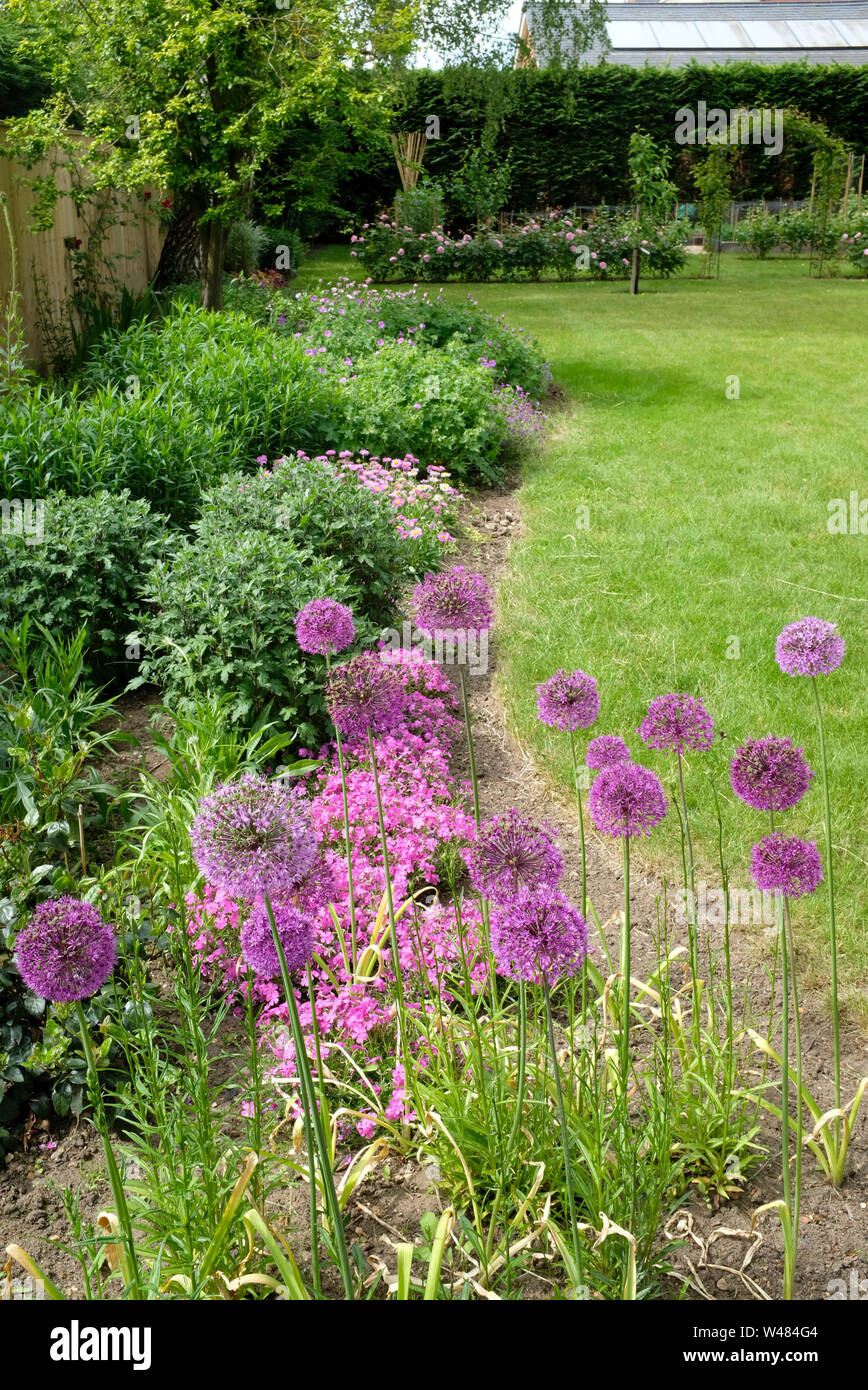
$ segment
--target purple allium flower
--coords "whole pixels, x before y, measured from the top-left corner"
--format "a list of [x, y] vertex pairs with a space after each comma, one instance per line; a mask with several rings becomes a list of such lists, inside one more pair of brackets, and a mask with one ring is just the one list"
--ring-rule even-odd
[[814, 892], [824, 876], [821, 857], [814, 843], [805, 841], [797, 837], [787, 837], [776, 831], [753, 846], [751, 852], [751, 864], [754, 881], [760, 890], [780, 893], [788, 897], [797, 897]]
[[381, 660], [379, 652], [367, 651], [332, 669], [328, 679], [326, 693], [328, 710], [336, 727], [342, 735], [351, 740], [365, 740], [369, 732], [373, 735], [387, 732], [397, 724], [406, 706], [406, 692], [394, 666]]
[[464, 566], [455, 566], [437, 575], [428, 574], [422, 583], [416, 586], [412, 595], [412, 611], [417, 627], [425, 636], [432, 637], [435, 633], [459, 631], [470, 632], [488, 631], [493, 623], [494, 612], [492, 591], [482, 575], [467, 571]]
[[623, 838], [648, 833], [666, 814], [668, 807], [667, 799], [660, 781], [652, 771], [638, 764], [621, 762], [603, 769], [591, 788], [589, 795], [589, 809], [595, 827], [603, 834]]
[[309, 654], [332, 655], [352, 645], [355, 637], [355, 629], [352, 614], [348, 607], [332, 599], [324, 598], [311, 601], [296, 614], [296, 635], [300, 648]]
[[810, 616], [801, 619], [786, 626], [777, 637], [775, 656], [781, 670], [790, 676], [827, 674], [839, 667], [845, 654], [845, 642], [836, 629], [838, 624]]
[[317, 841], [310, 828], [306, 811], [282, 786], [257, 774], [246, 773], [236, 780], [219, 786], [210, 794], [202, 798], [190, 831], [194, 857], [207, 882], [236, 898], [253, 899], [266, 892], [278, 897], [289, 893], [309, 872], [317, 856]]
[[503, 814], [491, 817], [480, 825], [475, 839], [464, 853], [473, 887], [479, 893], [496, 901], [509, 900], [522, 888], [534, 890], [557, 886], [563, 871], [563, 861], [554, 841], [554, 832], [549, 825], [538, 826], [521, 816], [514, 807]]
[[86, 998], [97, 992], [112, 974], [116, 955], [114, 932], [91, 903], [68, 896], [38, 904], [27, 926], [18, 934], [16, 942], [16, 961], [22, 978], [27, 986], [41, 998], [59, 1002], [72, 1002]]
[[700, 699], [688, 695], [669, 693], [651, 700], [647, 716], [637, 730], [648, 747], [682, 753], [689, 749], [706, 750], [712, 746], [714, 726], [712, 718], [705, 709]]
[[[280, 974], [280, 964], [265, 901], [261, 898], [256, 901], [241, 931], [241, 946], [244, 957], [255, 973], [267, 978], [274, 978]], [[313, 918], [293, 904], [272, 901], [272, 909], [289, 973], [304, 967], [313, 955], [314, 941]]]
[[600, 699], [596, 680], [579, 669], [568, 674], [560, 668], [545, 682], [537, 686], [538, 700], [538, 715], [542, 722], [561, 731], [573, 731], [591, 726], [599, 715]]
[[496, 907], [491, 917], [490, 937], [492, 952], [498, 972], [517, 980], [555, 985], [562, 979], [577, 973], [588, 953], [588, 933], [586, 924], [580, 913], [559, 891], [547, 885], [533, 891], [523, 888], [511, 900]]
[[735, 793], [750, 806], [760, 810], [781, 810], [796, 805], [807, 791], [814, 775], [805, 758], [803, 749], [795, 748], [790, 738], [769, 737], [749, 741], [737, 750], [730, 766], [731, 783]]
[[622, 739], [615, 735], [602, 735], [589, 742], [586, 757], [586, 764], [590, 769], [601, 770], [605, 767], [630, 762], [631, 758], [630, 750]]

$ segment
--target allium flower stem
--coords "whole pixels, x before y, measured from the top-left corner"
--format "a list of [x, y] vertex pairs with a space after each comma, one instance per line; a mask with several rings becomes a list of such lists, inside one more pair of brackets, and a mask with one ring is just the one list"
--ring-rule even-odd
[[[275, 920], [270, 898], [266, 893], [265, 902], [280, 966], [281, 979], [288, 1010], [296, 1058], [296, 1066], [302, 1091], [304, 1127], [309, 1156], [317, 1155], [341, 1273], [347, 1300], [354, 1301], [354, 1286], [346, 1243], [343, 1219], [335, 1189], [330, 1157], [313, 1083], [295, 992], [288, 968], [283, 946]], [[312, 1165], [311, 1184], [314, 1205], [316, 1187], [315, 1174]], [[317, 1238], [315, 1224], [311, 1234], [312, 1245]], [[315, 999], [311, 996], [311, 1008], [315, 1011]]]
[[620, 948], [620, 970], [623, 980], [622, 1009], [621, 1025], [619, 1042], [622, 1097], [625, 1113], [627, 1105], [630, 1029], [631, 929], [630, 904], [630, 869], [629, 836], [624, 836], [623, 844], [624, 909]]
[[581, 910], [583, 918], [587, 918], [587, 884], [586, 861], [586, 849], [581, 789], [579, 775], [579, 766], [575, 741], [575, 732], [570, 729], [570, 740], [579, 823], [581, 859]]
[[790, 1112], [789, 1031], [789, 965], [787, 935], [783, 893], [776, 893], [775, 898], [777, 928], [781, 945], [781, 971], [783, 1003], [782, 1020], [782, 1093], [781, 1116], [782, 1138], [782, 1165], [784, 1197], [788, 1210], [792, 1214], [792, 1202], [789, 1129]]
[[[335, 725], [335, 736], [342, 795], [344, 841], [348, 880], [348, 893], [351, 933], [351, 952], [350, 959], [352, 972], [356, 970], [357, 954], [357, 934], [352, 858], [350, 834], [347, 784], [341, 732]], [[330, 669], [330, 656], [326, 654], [326, 667], [327, 679]]]
[[462, 697], [462, 703], [470, 767], [473, 801], [474, 816], [478, 830], [481, 821], [480, 802], [479, 796], [474, 744], [472, 732], [465, 670], [463, 664], [459, 668]]
[[106, 1165], [125, 1250], [121, 1262], [125, 1285], [131, 1298], [138, 1300], [142, 1299], [139, 1269], [130, 1217], [122, 1180], [111, 1145], [93, 1046], [81, 999], [74, 1001], [79, 1026], [96, 1116], [96, 1125], [102, 1141]]
[[377, 809], [379, 832], [385, 879], [385, 885], [392, 957], [395, 976], [398, 1029], [396, 1057], [399, 1062], [404, 1055], [406, 1083], [412, 1088], [412, 1079], [415, 1073], [406, 1055], [407, 1039], [404, 987], [396, 922], [383, 808], [378, 768], [372, 735], [369, 729], [368, 734], [368, 750], [372, 769]]
[[574, 1258], [580, 1281], [583, 1281], [583, 1267], [576, 1213], [572, 1167], [568, 1134], [559, 1065], [557, 1057], [549, 988], [548, 981], [543, 977], [543, 988], [549, 1043], [551, 1051], [560, 1125], [564, 1164], [565, 1181]]
[[508, 1142], [508, 1153], [512, 1156], [521, 1125], [525, 1086], [527, 1038], [527, 986], [525, 981], [520, 981], [518, 987], [519, 1009], [518, 1064], [518, 1071], [515, 1102], [515, 1111]]
[[[839, 1109], [841, 1104], [840, 1024], [838, 998], [837, 946], [834, 887], [831, 807], [827, 757], [825, 743], [822, 709], [816, 677], [811, 676], [817, 714], [824, 807], [827, 889], [830, 929], [830, 962], [833, 1026], [835, 1107]], [[840, 1140], [840, 1120], [835, 1120], [836, 1145]]]
[[686, 874], [689, 908], [687, 916], [688, 934], [692, 982], [693, 1006], [693, 1029], [698, 1062], [701, 1058], [700, 1037], [701, 1020], [698, 973], [698, 933], [696, 917], [695, 868], [694, 852], [687, 808], [681, 751], [677, 749], [677, 759], [680, 797], [687, 854]]
[[803, 1135], [803, 1108], [802, 1104], [803, 1066], [795, 949], [795, 943], [791, 925], [789, 903], [785, 898], [784, 911], [786, 930], [790, 952], [790, 980], [793, 1003], [793, 1026], [796, 1057], [796, 1119], [795, 1160], [792, 1221], [794, 1236], [793, 1256], [789, 1273], [789, 1293], [784, 1296], [792, 1298], [793, 1290], [792, 1285], [795, 1274], [796, 1259], [798, 1251], [798, 1235], [800, 1219]]

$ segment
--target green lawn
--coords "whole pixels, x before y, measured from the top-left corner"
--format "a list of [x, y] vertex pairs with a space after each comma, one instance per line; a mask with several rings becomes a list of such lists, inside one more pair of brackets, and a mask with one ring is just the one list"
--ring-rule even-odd
[[[808, 613], [837, 621], [849, 647], [843, 668], [821, 682], [831, 754], [842, 973], [855, 994], [868, 972], [868, 932], [864, 924], [868, 870], [868, 633], [868, 536], [828, 533], [829, 500], [868, 495], [866, 443], [868, 280], [811, 280], [804, 262], [759, 262], [729, 257], [717, 282], [689, 278], [649, 283], [632, 300], [622, 284], [572, 284], [448, 286], [450, 297], [472, 292], [484, 306], [537, 333], [568, 403], [552, 419], [547, 448], [527, 464], [520, 505], [526, 528], [501, 593], [505, 693], [518, 731], [554, 777], [569, 785], [568, 746], [537, 723], [534, 686], [559, 666], [580, 666], [599, 678], [603, 703], [596, 732], [620, 732], [635, 753], [669, 780], [670, 764], [644, 748], [635, 732], [651, 697], [671, 689], [701, 694], [727, 738], [691, 761], [689, 794], [704, 850], [714, 851], [708, 770], [722, 793], [732, 887], [749, 887], [748, 848], [767, 828], [765, 817], [742, 806], [728, 790], [728, 758], [740, 740], [769, 733], [792, 736], [819, 768], [810, 683], [780, 674], [773, 657], [775, 637], [784, 624]], [[794, 908], [810, 983], [827, 974], [825, 896]], [[800, 806], [782, 816], [782, 829], [822, 841], [820, 778]], [[645, 848], [652, 864], [674, 863], [679, 842], [672, 815]], [[346, 261], [333, 255], [313, 264], [318, 275], [346, 274]], [[727, 379], [738, 377], [739, 399], [727, 399]], [[719, 882], [708, 861], [707, 880]]]

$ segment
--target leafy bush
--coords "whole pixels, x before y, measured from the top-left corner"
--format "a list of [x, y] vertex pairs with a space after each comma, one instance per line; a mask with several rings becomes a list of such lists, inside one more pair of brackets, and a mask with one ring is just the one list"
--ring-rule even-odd
[[735, 230], [736, 241], [761, 259], [765, 258], [771, 250], [779, 241], [778, 219], [764, 209], [756, 209], [748, 212], [738, 224]]
[[410, 541], [401, 541], [385, 501], [340, 472], [328, 461], [296, 457], [278, 461], [273, 470], [250, 477], [234, 474], [204, 495], [201, 518], [194, 528], [201, 542], [221, 539], [227, 546], [239, 535], [264, 534], [336, 562], [358, 595], [355, 609], [380, 625], [390, 620], [401, 588], [417, 575]]
[[406, 342], [386, 345], [375, 354], [355, 362], [351, 381], [345, 386], [341, 398], [344, 410], [341, 438], [355, 453], [367, 449], [386, 457], [411, 452], [426, 468], [432, 464], [444, 466], [460, 481], [495, 482], [503, 475], [498, 460], [508, 433], [502, 415], [493, 408], [490, 397], [490, 378], [484, 367], [451, 358], [437, 350]]
[[791, 255], [796, 256], [810, 243], [813, 227], [813, 218], [809, 208], [788, 208], [778, 215], [778, 241]]
[[[262, 227], [264, 241], [260, 265], [269, 268], [274, 268], [285, 274], [297, 271], [304, 258], [305, 246], [300, 232], [296, 228], [276, 227]], [[289, 265], [284, 264], [287, 251], [288, 252]]]
[[26, 618], [42, 623], [57, 640], [71, 639], [81, 626], [88, 630], [89, 648], [85, 653], [86, 667], [101, 680], [125, 678], [130, 672], [125, 636], [136, 623], [140, 607], [138, 593], [142, 575], [169, 548], [170, 532], [165, 517], [152, 512], [145, 500], [133, 499], [127, 490], [114, 494], [102, 490], [85, 499], [52, 492], [44, 500], [41, 543], [30, 545], [24, 526], [21, 534], [6, 533], [0, 545], [0, 581], [6, 624], [17, 624]]
[[[499, 232], [487, 231], [453, 240], [440, 228], [418, 235], [397, 228], [385, 218], [364, 227], [362, 236], [355, 236], [352, 253], [377, 281], [412, 278], [423, 281], [454, 279], [473, 281], [506, 280], [540, 280], [550, 271], [563, 280], [577, 277], [576, 254], [580, 245], [587, 244], [592, 262], [587, 272], [597, 279], [628, 274], [635, 233], [632, 221], [599, 213], [592, 228], [584, 229], [577, 221], [552, 214], [545, 222], [532, 219]], [[676, 223], [658, 229], [653, 237], [647, 237], [648, 260], [643, 259], [644, 270], [667, 277], [684, 264], [685, 227]]]
[[853, 267], [860, 273], [868, 275], [868, 213], [864, 213], [859, 217], [851, 219], [848, 232], [844, 233], [842, 239], [842, 244], [844, 251]]
[[299, 334], [307, 350], [324, 348], [340, 359], [343, 367], [362, 354], [374, 353], [388, 341], [409, 340], [445, 351], [444, 370], [457, 354], [466, 362], [496, 364], [499, 379], [537, 395], [550, 384], [551, 376], [536, 339], [522, 329], [513, 329], [504, 318], [485, 313], [469, 294], [464, 303], [456, 303], [422, 289], [378, 289], [343, 278], [315, 292], [288, 299], [281, 296], [272, 302], [271, 319], [278, 331], [291, 335]]
[[263, 228], [251, 221], [242, 219], [232, 223], [227, 236], [224, 249], [224, 267], [228, 270], [239, 270], [248, 275], [260, 265], [267, 243], [267, 238]]
[[[298, 727], [299, 737], [310, 741], [325, 730], [322, 670], [297, 647], [294, 624], [296, 612], [311, 598], [328, 596], [353, 605], [358, 595], [339, 563], [296, 545], [288, 532], [280, 534], [254, 528], [245, 533], [213, 523], [214, 530], [178, 544], [171, 558], [158, 561], [147, 580], [147, 597], [152, 606], [137, 635], [144, 649], [140, 676], [130, 683], [134, 687], [148, 679], [162, 685], [168, 701], [186, 707], [201, 693], [232, 692], [232, 720], [249, 728], [270, 704], [279, 720]], [[372, 635], [362, 623], [362, 635]]]
[[396, 219], [401, 226], [405, 226], [417, 234], [430, 231], [442, 222], [443, 212], [443, 189], [437, 184], [423, 179], [416, 187], [398, 193], [396, 200]]

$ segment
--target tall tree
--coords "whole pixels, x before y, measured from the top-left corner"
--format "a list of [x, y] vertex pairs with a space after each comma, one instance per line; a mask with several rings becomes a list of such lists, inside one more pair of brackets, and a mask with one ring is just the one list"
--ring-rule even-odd
[[[4, 146], [18, 158], [33, 161], [50, 143], [62, 143], [74, 126], [91, 138], [85, 149], [94, 188], [153, 185], [183, 192], [201, 237], [202, 299], [207, 308], [221, 305], [223, 255], [228, 225], [246, 212], [256, 177], [280, 145], [285, 129], [301, 118], [314, 124], [337, 117], [354, 135], [364, 138], [385, 129], [401, 75], [422, 54], [501, 64], [510, 57], [498, 35], [509, 0], [8, 0], [11, 16], [37, 31], [27, 47], [51, 77], [54, 95], [43, 107], [9, 124]], [[591, 0], [590, 7], [540, 0], [535, 34], [568, 33], [571, 62], [600, 28], [601, 0]], [[560, 58], [565, 44], [551, 39], [550, 50]], [[44, 213], [51, 190], [39, 188]]]

